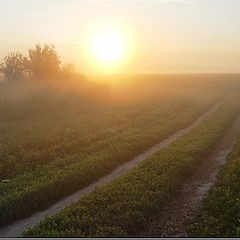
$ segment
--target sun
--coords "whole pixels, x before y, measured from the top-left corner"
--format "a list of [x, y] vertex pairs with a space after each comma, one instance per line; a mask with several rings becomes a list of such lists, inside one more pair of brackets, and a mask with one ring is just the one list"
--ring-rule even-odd
[[123, 61], [127, 54], [127, 42], [125, 37], [124, 34], [119, 31], [115, 29], [106, 29], [96, 32], [93, 37], [91, 46], [93, 54], [95, 58], [98, 62], [103, 64], [106, 65], [115, 65], [120, 64], [121, 61]]

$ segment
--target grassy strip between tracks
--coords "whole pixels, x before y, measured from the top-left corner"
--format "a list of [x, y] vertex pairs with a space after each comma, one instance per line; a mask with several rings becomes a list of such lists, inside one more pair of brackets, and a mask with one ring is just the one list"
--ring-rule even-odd
[[212, 148], [230, 125], [238, 113], [240, 96], [238, 94], [227, 98], [224, 102], [208, 119], [193, 130], [187, 135], [155, 154], [121, 177], [104, 186], [100, 187], [90, 194], [84, 197], [54, 216], [45, 219], [32, 229], [27, 230], [23, 236], [54, 237], [68, 237], [113, 236], [125, 236], [135, 234], [141, 229], [156, 212], [160, 211], [163, 204], [168, 198], [183, 182], [187, 175], [191, 174], [203, 157], [210, 152]]
[[190, 234], [194, 236], [209, 237], [240, 237], [240, 172], [240, 139], [239, 139], [228, 159], [228, 161], [224, 167], [223, 167], [218, 176], [218, 180], [215, 186], [210, 191], [208, 196], [205, 200], [202, 208], [199, 215], [195, 221], [195, 222], [190, 225]]

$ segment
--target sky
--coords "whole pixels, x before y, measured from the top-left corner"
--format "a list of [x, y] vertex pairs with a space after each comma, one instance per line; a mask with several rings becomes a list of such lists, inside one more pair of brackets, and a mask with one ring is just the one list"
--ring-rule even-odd
[[73, 62], [78, 70], [85, 73], [92, 73], [100, 71], [90, 58], [89, 49], [90, 36], [98, 27], [110, 24], [121, 30], [128, 40], [129, 44], [129, 55], [125, 62], [116, 71], [127, 73], [152, 73], [209, 72], [240, 72], [240, 0], [0, 0], [0, 58], [13, 51], [27, 52], [27, 49], [38, 43], [50, 43], [55, 45], [64, 62]]

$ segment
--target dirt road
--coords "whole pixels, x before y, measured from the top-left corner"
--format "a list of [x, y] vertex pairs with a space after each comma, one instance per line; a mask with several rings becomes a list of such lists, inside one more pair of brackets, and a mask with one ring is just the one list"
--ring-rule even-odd
[[221, 166], [226, 162], [228, 154], [230, 153], [235, 143], [237, 136], [240, 135], [240, 114], [231, 127], [209, 155], [203, 160], [198, 168], [191, 177], [189, 177], [179, 190], [177, 194], [166, 204], [158, 215], [143, 232], [139, 233], [139, 236], [152, 237], [188, 237], [187, 228], [187, 224], [192, 221], [198, 213], [205, 197], [210, 188], [213, 186], [216, 181], [217, 174]]
[[119, 166], [109, 174], [101, 178], [97, 181], [84, 188], [73, 194], [62, 199], [51, 206], [46, 210], [34, 213], [33, 215], [27, 218], [17, 221], [10, 225], [0, 229], [0, 237], [16, 237], [21, 236], [22, 232], [26, 229], [33, 226], [41, 220], [46, 217], [54, 214], [60, 211], [67, 206], [78, 200], [83, 196], [93, 191], [97, 187], [110, 182], [114, 179], [120, 176], [128, 171], [144, 160], [158, 151], [166, 147], [172, 143], [177, 139], [181, 138], [202, 122], [207, 119], [209, 115], [213, 113], [222, 103], [226, 99], [224, 98], [221, 100], [199, 118], [196, 121], [186, 128], [178, 131], [166, 139], [162, 141], [143, 153], [137, 156], [130, 161]]

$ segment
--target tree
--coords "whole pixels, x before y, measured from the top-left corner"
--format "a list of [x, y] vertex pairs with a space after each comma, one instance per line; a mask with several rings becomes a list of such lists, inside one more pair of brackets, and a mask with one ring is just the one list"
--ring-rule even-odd
[[62, 68], [62, 72], [65, 74], [72, 74], [76, 72], [75, 69], [75, 65], [72, 63], [68, 63], [64, 64]]
[[30, 67], [33, 77], [39, 78], [40, 77], [51, 77], [59, 73], [60, 71], [60, 64], [61, 62], [54, 45], [46, 45], [40, 46], [42, 45], [36, 45], [34, 49], [29, 49], [29, 55]]
[[24, 78], [25, 76], [29, 71], [29, 63], [28, 59], [22, 54], [17, 52], [15, 53], [11, 53], [7, 56], [3, 58], [0, 64], [0, 71], [4, 76], [5, 79], [11, 81], [20, 80]]

